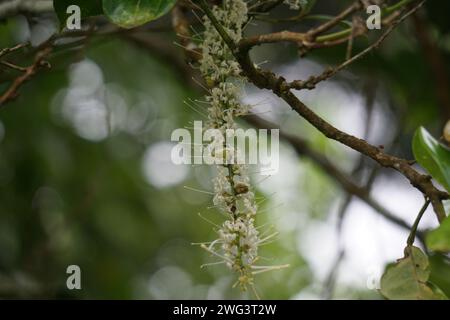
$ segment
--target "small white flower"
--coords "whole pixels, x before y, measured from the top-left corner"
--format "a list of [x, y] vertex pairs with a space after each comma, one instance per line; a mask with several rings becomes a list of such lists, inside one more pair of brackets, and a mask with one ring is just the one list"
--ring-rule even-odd
[[444, 128], [443, 133], [444, 138], [449, 144], [450, 142], [450, 120], [448, 120]]

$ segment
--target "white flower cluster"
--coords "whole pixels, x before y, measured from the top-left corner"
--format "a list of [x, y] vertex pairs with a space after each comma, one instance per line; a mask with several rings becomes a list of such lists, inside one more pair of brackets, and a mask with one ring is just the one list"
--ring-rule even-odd
[[[225, 141], [219, 152], [215, 152], [213, 156], [223, 158], [225, 164], [217, 167], [218, 173], [214, 181], [214, 193], [213, 204], [228, 218], [218, 229], [219, 238], [208, 245], [202, 244], [202, 247], [215, 256], [222, 260], [216, 263], [224, 263], [239, 275], [237, 283], [244, 291], [248, 285], [253, 286], [253, 275], [259, 273], [282, 268], [287, 266], [258, 266], [254, 264], [258, 259], [258, 246], [272, 239], [277, 233], [271, 234], [262, 238], [255, 226], [255, 218], [257, 211], [255, 195], [252, 191], [246, 166], [228, 160], [238, 158], [238, 150], [232, 145], [227, 145]], [[206, 99], [209, 105], [208, 112], [208, 128], [221, 130], [222, 136], [226, 136], [226, 129], [236, 129], [235, 118], [247, 114], [249, 107], [241, 103], [241, 94], [240, 87], [245, 80], [240, 75], [242, 70], [229, 49], [208, 18], [204, 18], [205, 29], [200, 69], [210, 89]], [[237, 42], [242, 38], [242, 29], [247, 20], [247, 3], [243, 0], [224, 0], [221, 6], [216, 6], [211, 10], [220, 24], [233, 40]]]
[[284, 0], [284, 4], [288, 5], [291, 10], [298, 10], [307, 5], [308, 1], [309, 0]]
[[[259, 239], [258, 232], [254, 225], [257, 208], [254, 194], [251, 190], [250, 181], [244, 165], [232, 164], [226, 164], [218, 167], [218, 173], [214, 181], [214, 196], [213, 203], [227, 218], [218, 231], [219, 239], [215, 241], [206, 249], [223, 260], [227, 266], [239, 274], [238, 283], [244, 290], [248, 284], [252, 285], [252, 267], [257, 259]], [[204, 21], [205, 28], [200, 69], [207, 82], [212, 88], [206, 99], [209, 104], [208, 113], [208, 127], [221, 130], [224, 135], [226, 130], [236, 128], [235, 118], [247, 114], [249, 108], [240, 102], [241, 93], [239, 86], [241, 70], [239, 65], [217, 31], [206, 17]], [[242, 0], [224, 0], [221, 7], [215, 6], [212, 10], [217, 19], [233, 40], [237, 42], [241, 39], [243, 26], [247, 20], [247, 3]], [[237, 150], [232, 146], [224, 145], [224, 153], [228, 159], [230, 152], [233, 157], [237, 157]], [[216, 249], [215, 244], [221, 245]]]

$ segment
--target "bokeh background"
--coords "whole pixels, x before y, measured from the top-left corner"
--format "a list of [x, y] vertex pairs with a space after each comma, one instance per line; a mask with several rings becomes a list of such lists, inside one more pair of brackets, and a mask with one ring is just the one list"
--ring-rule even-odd
[[[200, 299], [255, 298], [232, 287], [235, 277], [223, 265], [200, 269], [201, 264], [215, 261], [212, 257], [192, 243], [210, 241], [216, 237], [213, 226], [198, 215], [220, 224], [222, 217], [212, 206], [212, 195], [191, 190], [211, 191], [214, 169], [207, 166], [175, 166], [170, 162], [171, 134], [174, 129], [192, 126], [192, 121], [205, 119], [184, 104], [185, 100], [199, 98], [204, 94], [181, 66], [184, 54], [176, 44], [169, 17], [164, 17], [138, 36], [170, 51], [170, 56], [125, 35], [93, 36], [86, 45], [68, 49], [60, 48], [51, 56], [52, 70], [40, 74], [25, 86], [16, 100], [0, 109], [0, 298], [153, 299]], [[342, 223], [342, 232], [338, 232], [338, 213], [347, 193], [309, 159], [298, 155], [288, 143], [280, 145], [280, 172], [266, 179], [254, 168], [254, 182], [260, 206], [259, 222], [280, 231], [277, 239], [260, 250], [266, 264], [290, 264], [289, 268], [256, 276], [256, 287], [262, 297], [268, 299], [380, 299], [375, 287], [385, 265], [402, 256], [408, 232], [387, 220], [358, 199], [352, 199]], [[428, 1], [419, 25], [410, 20], [393, 33], [378, 50], [335, 78], [319, 85], [315, 90], [298, 93], [304, 102], [339, 128], [361, 137], [366, 135], [371, 143], [384, 145], [394, 153], [411, 159], [411, 138], [415, 129], [422, 124], [438, 138], [450, 108], [439, 96], [439, 90], [449, 91], [448, 84], [438, 81], [418, 30], [424, 32], [443, 60], [441, 71], [447, 76], [450, 69], [450, 1]], [[358, 154], [324, 137], [270, 93], [245, 87], [245, 99], [261, 117], [281, 125], [287, 132], [303, 137], [340, 168], [351, 174], [360, 159]], [[254, 60], [290, 79], [306, 78], [345, 58], [346, 46], [315, 51], [300, 60], [295, 46], [279, 44], [260, 47], [252, 53]], [[411, 225], [423, 202], [422, 196], [401, 176], [390, 170], [380, 170], [373, 186], [373, 197]], [[5, 20], [0, 26], [0, 48], [30, 40], [36, 46], [58, 30], [54, 15], [48, 14], [37, 17], [19, 16]], [[448, 295], [450, 291], [450, 268], [444, 257], [434, 256], [432, 278]], [[282, 29], [301, 30], [315, 22], [307, 20], [304, 24], [286, 23], [273, 27], [270, 23], [254, 22], [248, 27], [247, 34]], [[80, 265], [82, 272], [82, 290], [67, 290], [66, 285], [66, 267], [72, 264]], [[323, 1], [316, 6], [317, 13], [334, 14], [349, 1]], [[0, 91], [18, 74], [0, 66]], [[374, 163], [366, 161], [362, 170], [351, 175], [363, 185]], [[377, 32], [355, 42], [355, 50], [361, 50], [376, 37]], [[432, 211], [425, 215], [421, 229], [437, 226]], [[366, 107], [369, 93], [376, 97], [372, 108]], [[290, 12], [280, 9], [276, 14], [287, 16]]]

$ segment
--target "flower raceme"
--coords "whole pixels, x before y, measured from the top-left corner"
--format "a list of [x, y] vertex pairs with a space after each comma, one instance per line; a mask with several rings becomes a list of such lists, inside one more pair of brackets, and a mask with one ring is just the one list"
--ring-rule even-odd
[[[240, 88], [245, 84], [245, 78], [241, 76], [241, 69], [228, 47], [209, 19], [206, 15], [203, 19], [205, 29], [203, 41], [200, 46], [202, 50], [202, 58], [200, 62], [200, 70], [209, 88], [209, 93], [206, 99], [208, 106], [207, 137], [216, 136], [220, 138], [211, 140], [204, 148], [208, 157], [226, 160], [217, 164], [217, 175], [214, 179], [214, 194], [213, 201], [214, 205], [226, 217], [226, 221], [217, 229], [218, 239], [208, 243], [204, 243], [200, 246], [221, 260], [210, 264], [225, 264], [239, 275], [236, 283], [242, 290], [246, 290], [248, 286], [252, 287], [257, 296], [253, 280], [254, 274], [282, 268], [287, 266], [258, 266], [258, 249], [260, 245], [272, 240], [278, 234], [275, 232], [264, 237], [255, 225], [255, 221], [258, 210], [252, 186], [247, 171], [247, 165], [242, 162], [242, 156], [235, 145], [234, 139], [222, 139], [238, 128], [235, 119], [248, 114], [249, 106], [242, 103]], [[241, 40], [244, 26], [247, 21], [247, 3], [242, 0], [224, 0], [221, 6], [213, 6], [212, 12], [225, 31], [233, 41], [237, 42]], [[278, 131], [271, 133], [276, 141], [272, 140], [272, 149], [271, 156], [277, 156], [276, 164], [278, 167]], [[202, 141], [198, 141], [194, 138], [194, 154], [196, 147], [203, 146]], [[230, 161], [235, 159], [239, 161]]]
[[[228, 90], [224, 90], [225, 96], [229, 90], [234, 91], [229, 86], [226, 80], [230, 77], [239, 77], [241, 72], [240, 67], [236, 60], [234, 59], [230, 50], [225, 44], [209, 19], [205, 16], [203, 20], [205, 28], [203, 36], [203, 41], [201, 45], [202, 53], [202, 58], [200, 66], [200, 71], [204, 76], [208, 84], [219, 83], [223, 86], [228, 86]], [[243, 25], [247, 22], [247, 15], [248, 11], [246, 1], [238, 0], [234, 1], [230, 0], [224, 0], [222, 7], [214, 6], [212, 11], [216, 18], [221, 24], [222, 27], [233, 41], [238, 42], [242, 39]], [[219, 86], [218, 89], [225, 89]]]

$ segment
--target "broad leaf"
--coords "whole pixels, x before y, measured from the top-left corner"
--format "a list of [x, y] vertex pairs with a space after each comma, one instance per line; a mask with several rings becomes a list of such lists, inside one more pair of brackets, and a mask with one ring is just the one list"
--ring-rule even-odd
[[71, 15], [67, 13], [67, 8], [72, 5], [76, 5], [80, 7], [81, 11], [81, 18], [84, 19], [88, 17], [95, 16], [103, 14], [102, 0], [54, 0], [53, 3], [54, 9], [57, 15], [60, 22], [61, 28], [62, 29], [65, 27], [67, 19]]
[[448, 216], [441, 224], [438, 228], [434, 230], [429, 232], [426, 237], [426, 243], [429, 248], [430, 249], [437, 252], [450, 252], [450, 219]]
[[428, 282], [430, 274], [430, 270], [428, 258], [419, 248], [411, 246], [405, 249], [405, 257], [387, 267], [381, 279], [381, 294], [388, 299], [397, 300], [438, 300], [447, 299], [444, 293], [433, 285]]
[[429, 258], [431, 270], [430, 281], [439, 285], [439, 288], [450, 298], [450, 258], [442, 254], [432, 254]]
[[416, 132], [413, 141], [413, 152], [416, 160], [433, 178], [441, 184], [450, 192], [450, 150], [441, 144], [435, 139], [421, 126]]
[[154, 20], [168, 12], [176, 2], [176, 0], [103, 0], [103, 8], [105, 13], [113, 23], [125, 28], [132, 28], [146, 23], [150, 21]]

